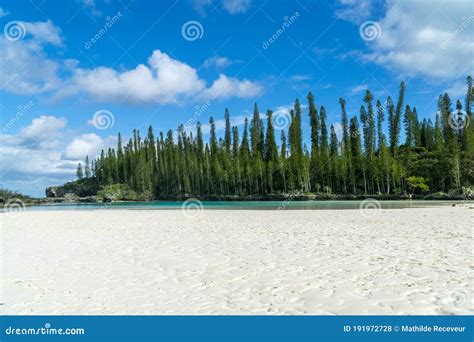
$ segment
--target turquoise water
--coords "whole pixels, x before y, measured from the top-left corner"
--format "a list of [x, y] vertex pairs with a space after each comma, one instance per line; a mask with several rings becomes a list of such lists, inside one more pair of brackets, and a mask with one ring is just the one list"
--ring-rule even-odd
[[[385, 209], [396, 209], [418, 207], [427, 207], [448, 206], [459, 203], [467, 203], [464, 201], [425, 201], [421, 200], [405, 201], [374, 201], [374, 203], [366, 201], [288, 201], [204, 201], [200, 202], [205, 209], [221, 209], [240, 210], [244, 209], [251, 210], [273, 210], [277, 209], [290, 210], [316, 210], [339, 209], [359, 209], [361, 206], [371, 208], [375, 207]], [[136, 210], [143, 209], [180, 209], [184, 202], [172, 201], [153, 201], [151, 202], [118, 202], [105, 205], [101, 203], [64, 203], [48, 204], [26, 207], [26, 211], [45, 210], [75, 210], [124, 209], [132, 209]], [[1, 212], [5, 209], [0, 209]]]

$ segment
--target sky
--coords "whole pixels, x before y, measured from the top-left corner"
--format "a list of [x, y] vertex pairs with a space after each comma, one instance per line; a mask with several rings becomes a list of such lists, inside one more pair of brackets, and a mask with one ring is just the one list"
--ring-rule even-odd
[[88, 155], [93, 158], [104, 148], [115, 145], [118, 131], [127, 139], [135, 127], [145, 133], [150, 124], [156, 132], [174, 129], [182, 123], [191, 131], [199, 120], [207, 134], [210, 115], [216, 119], [218, 134], [222, 133], [225, 107], [230, 110], [233, 125], [243, 126], [245, 118], [252, 115], [255, 102], [262, 114], [269, 108], [284, 122], [295, 99], [299, 98], [303, 105], [304, 140], [309, 141], [306, 95], [311, 90], [317, 106], [325, 105], [329, 121], [340, 134], [339, 96], [346, 98], [349, 115], [358, 115], [364, 93], [368, 89], [383, 103], [389, 95], [396, 99], [400, 82], [407, 82], [406, 103], [416, 107], [419, 116], [434, 119], [438, 94], [448, 92], [453, 100], [464, 98], [466, 76], [474, 70], [474, 2], [466, 0], [447, 1], [429, 0], [319, 0], [268, 1], [246, 0], [119, 0], [7, 0], [0, 3], [0, 105], [0, 186], [42, 198], [46, 187], [75, 179], [76, 164]]

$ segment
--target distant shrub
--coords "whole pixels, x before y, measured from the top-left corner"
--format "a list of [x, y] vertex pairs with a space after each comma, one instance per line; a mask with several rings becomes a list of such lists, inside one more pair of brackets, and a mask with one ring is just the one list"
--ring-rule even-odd
[[102, 186], [97, 194], [97, 199], [104, 201], [146, 201], [152, 199], [151, 193], [149, 192], [138, 193], [130, 188], [127, 184], [112, 184], [110, 185]]

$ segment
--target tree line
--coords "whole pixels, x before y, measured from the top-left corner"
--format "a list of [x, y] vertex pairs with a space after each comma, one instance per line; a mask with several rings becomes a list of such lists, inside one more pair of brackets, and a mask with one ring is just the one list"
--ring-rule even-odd
[[[102, 151], [99, 157], [91, 162], [86, 158], [84, 165], [78, 164], [77, 177], [91, 179], [103, 187], [115, 184], [121, 184], [149, 198], [161, 198], [173, 196], [240, 196], [286, 194], [293, 192], [356, 195], [387, 194], [401, 194], [417, 192], [429, 192], [463, 193], [474, 184], [474, 163], [473, 159], [474, 139], [472, 105], [474, 93], [469, 75], [464, 103], [457, 99], [454, 108], [448, 93], [439, 96], [437, 113], [434, 124], [431, 119], [419, 119], [416, 107], [405, 104], [405, 83], [401, 82], [396, 102], [389, 96], [384, 103], [375, 100], [373, 94], [367, 89], [359, 113], [349, 118], [344, 98], [339, 99], [341, 117], [342, 137], [338, 138], [334, 125], [328, 127], [326, 110], [322, 105], [318, 110], [311, 91], [307, 96], [310, 133], [309, 147], [303, 140], [301, 103], [297, 98], [289, 113], [287, 129], [276, 130], [272, 110], [262, 115], [256, 103], [251, 120], [245, 119], [243, 130], [231, 125], [230, 114], [226, 109], [224, 136], [217, 138], [215, 120], [210, 118], [209, 142], [204, 142], [201, 124], [197, 122], [195, 134], [187, 132], [182, 124], [176, 131], [170, 130], [165, 134], [161, 131], [156, 137], [151, 125], [143, 138], [139, 130], [134, 130], [131, 138], [125, 144], [119, 132], [117, 147]], [[399, 141], [404, 128], [405, 141]]]

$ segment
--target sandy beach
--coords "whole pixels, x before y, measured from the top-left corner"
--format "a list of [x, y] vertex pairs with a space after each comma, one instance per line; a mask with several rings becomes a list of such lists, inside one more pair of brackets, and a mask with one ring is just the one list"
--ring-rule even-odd
[[1, 284], [0, 313], [5, 314], [295, 314], [339, 314], [410, 315], [473, 314], [473, 210], [465, 206], [450, 207], [397, 209], [382, 209], [374, 215], [361, 215], [360, 210], [204, 210], [194, 217], [179, 210], [149, 210], [25, 211], [14, 217], [1, 212]]

